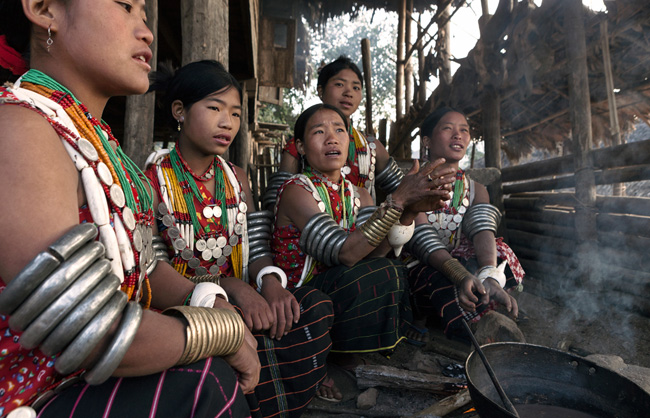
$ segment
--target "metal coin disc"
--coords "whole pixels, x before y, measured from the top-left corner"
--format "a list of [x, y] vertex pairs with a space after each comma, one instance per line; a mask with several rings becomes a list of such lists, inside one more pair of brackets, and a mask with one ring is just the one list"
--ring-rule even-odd
[[217, 264], [219, 267], [224, 265], [226, 263], [227, 259], [226, 257], [222, 255], [222, 256], [217, 259]]
[[124, 193], [120, 186], [116, 184], [114, 184], [109, 188], [110, 193], [110, 197], [114, 204], [120, 208], [123, 208], [126, 202]]
[[463, 218], [462, 215], [458, 214], [455, 214], [453, 217], [453, 221], [457, 223], [459, 223], [461, 222]]
[[178, 238], [173, 241], [173, 247], [178, 251], [182, 251], [187, 245], [186, 246], [186, 241], [182, 238]]
[[462, 206], [458, 208], [458, 212], [461, 214], [462, 214], [466, 213], [467, 209], [465, 206]]
[[223, 255], [227, 257], [231, 255], [233, 250], [232, 246], [228, 245], [226, 245], [223, 249]]
[[373, 161], [370, 166], [370, 172], [374, 173], [375, 171], [375, 164]]
[[222, 249], [218, 247], [216, 247], [216, 248], [212, 250], [212, 257], [215, 259], [217, 259], [223, 255]]
[[207, 244], [205, 240], [204, 239], [200, 239], [195, 242], [195, 247], [198, 251], [202, 252], [203, 251], [207, 248]]
[[173, 226], [174, 222], [174, 218], [169, 214], [166, 214], [162, 216], [162, 221], [163, 225], [164, 225], [169, 228], [169, 227]]
[[216, 244], [219, 248], [223, 248], [227, 243], [228, 242], [225, 236], [218, 236], [216, 240]]
[[463, 206], [469, 206], [469, 202], [468, 198], [463, 198], [462, 203]]
[[180, 232], [178, 228], [174, 226], [169, 228], [168, 227], [167, 233], [168, 231], [168, 235], [171, 239], [175, 239], [180, 237]]
[[236, 219], [237, 222], [242, 224], [246, 222], [246, 214], [242, 212], [241, 212], [237, 214]]
[[221, 207], [217, 206], [215, 206], [212, 208], [213, 212], [213, 217], [218, 218], [220, 218], [222, 215], [222, 211]]
[[164, 202], [160, 202], [158, 206], [158, 213], [162, 216], [168, 214], [169, 214], [169, 212], [167, 206]]
[[351, 169], [348, 165], [345, 166], [341, 168], [341, 172], [345, 175], [349, 175], [351, 173]]
[[369, 144], [369, 148], [372, 150], [374, 150], [378, 147], [377, 146], [374, 142], [370, 142]]
[[181, 252], [181, 258], [186, 261], [189, 261], [193, 256], [193, 251], [186, 247]]
[[194, 257], [193, 257], [189, 260], [188, 261], [188, 266], [193, 269], [196, 269], [199, 265], [200, 267], [200, 261], [198, 258]]
[[239, 203], [239, 211], [245, 213], [247, 210], [247, 204], [243, 201]]
[[236, 246], [239, 242], [239, 237], [236, 235], [231, 235], [229, 239], [228, 240], [228, 244], [231, 246]]
[[207, 239], [206, 243], [207, 249], [212, 250], [217, 246], [217, 239], [213, 238], [215, 237], [211, 237]]
[[427, 218], [428, 218], [429, 222], [435, 222], [437, 220], [437, 216], [435, 214], [431, 213], [430, 213]]
[[98, 176], [103, 183], [110, 187], [114, 183], [111, 171], [110, 170], [106, 164], [100, 161], [97, 165], [97, 172]]
[[207, 206], [203, 208], [202, 213], [204, 217], [204, 218], [209, 219], [213, 217], [214, 213], [214, 212], [212, 208], [213, 207]]
[[215, 263], [209, 268], [209, 273], [212, 275], [216, 275], [220, 273], [219, 265], [218, 267]]
[[201, 257], [204, 259], [202, 260], [208, 261], [212, 259], [212, 251], [211, 249], [207, 249], [202, 252]]
[[452, 235], [452, 231], [450, 230], [445, 230], [444, 232], [444, 236], [448, 238], [449, 237]]
[[376, 158], [375, 156], [371, 156], [371, 159], [370, 160], [372, 165], [376, 164]]
[[134, 215], [132, 211], [129, 207], [124, 207], [122, 211], [124, 225], [130, 230], [132, 231], [136, 228], [136, 223]]
[[235, 234], [239, 235], [243, 235], [242, 234], [244, 230], [243, 224], [239, 223], [237, 223], [234, 228], [234, 230]]
[[370, 173], [369, 171], [368, 178], [368, 179], [372, 181], [373, 179], [374, 181], [375, 176], [373, 171], [371, 171]]
[[246, 202], [247, 198], [246, 200], [246, 194], [244, 193], [242, 193], [240, 199], [241, 197], [241, 200], [242, 202]]
[[432, 224], [432, 225], [436, 230], [440, 230], [441, 226], [439, 222], [438, 223], [436, 219]]
[[139, 226], [134, 230], [133, 235], [133, 243], [136, 250], [136, 251], [141, 252], [143, 247], [143, 240], [141, 231]]
[[100, 158], [94, 146], [91, 142], [84, 138], [80, 138], [77, 142], [79, 149], [84, 156], [88, 159], [92, 161], [96, 161]]
[[453, 222], [449, 222], [447, 228], [451, 231], [455, 231], [457, 229], [457, 225], [456, 223], [452, 221]]
[[359, 207], [361, 203], [359, 198], [355, 197], [354, 200], [354, 205], [357, 207]]
[[207, 268], [203, 267], [204, 266], [200, 266], [195, 269], [196, 276], [197, 275], [199, 276], [206, 275], [208, 272]]

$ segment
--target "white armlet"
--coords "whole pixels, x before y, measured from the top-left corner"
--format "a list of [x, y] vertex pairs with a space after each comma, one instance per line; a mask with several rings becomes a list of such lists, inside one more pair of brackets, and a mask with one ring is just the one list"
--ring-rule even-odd
[[215, 283], [209, 282], [203, 282], [196, 285], [193, 292], [190, 302], [190, 306], [203, 307], [213, 307], [217, 296], [222, 295], [228, 302], [228, 297], [224, 289]]
[[283, 270], [278, 267], [274, 266], [266, 266], [260, 270], [258, 274], [256, 279], [257, 287], [258, 292], [261, 292], [262, 286], [262, 279], [264, 275], [271, 274], [276, 274], [280, 279], [282, 287], [286, 289], [287, 283], [287, 278], [286, 274]]
[[497, 281], [502, 288], [504, 288], [506, 284], [506, 277], [504, 272], [507, 261], [505, 259], [498, 267], [490, 266], [484, 266], [476, 273], [482, 284], [487, 278], [492, 278]]

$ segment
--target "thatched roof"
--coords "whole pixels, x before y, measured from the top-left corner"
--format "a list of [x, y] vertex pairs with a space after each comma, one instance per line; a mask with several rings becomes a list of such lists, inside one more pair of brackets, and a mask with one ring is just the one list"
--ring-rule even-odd
[[[525, 2], [517, 3], [505, 30], [506, 39], [500, 43], [505, 71], [502, 75], [501, 98], [501, 131], [503, 135], [503, 149], [508, 157], [515, 161], [534, 149], [556, 150], [570, 138], [569, 99], [563, 20], [562, 0], [545, 0], [539, 8]], [[607, 13], [597, 13], [585, 8], [584, 12], [592, 117], [594, 147], [612, 143], [601, 40], [601, 21], [607, 22], [614, 86], [618, 91], [616, 98], [621, 130], [630, 129], [637, 117], [649, 123], [650, 116], [650, 10], [646, 0], [605, 1]], [[435, 99], [437, 103], [445, 102], [466, 112], [477, 132], [481, 131], [480, 99], [486, 78], [499, 76], [493, 72], [499, 65], [487, 69], [482, 66], [482, 45], [480, 40], [453, 77], [450, 94]]]

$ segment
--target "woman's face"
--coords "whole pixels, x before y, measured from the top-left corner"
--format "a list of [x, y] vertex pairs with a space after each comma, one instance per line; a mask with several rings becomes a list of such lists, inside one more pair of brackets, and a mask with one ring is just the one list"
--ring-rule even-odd
[[324, 87], [319, 86], [318, 89], [323, 103], [331, 105], [339, 109], [348, 119], [358, 108], [362, 98], [362, 86], [361, 81], [355, 72], [349, 69], [344, 69], [329, 79]]
[[304, 140], [298, 140], [296, 144], [299, 152], [304, 155], [310, 166], [315, 169], [326, 175], [331, 179], [338, 180], [340, 174], [340, 170], [346, 163], [349, 138], [344, 121], [338, 113], [329, 109], [321, 109], [309, 118], [306, 124]]
[[444, 158], [449, 162], [457, 162], [461, 160], [465, 154], [470, 141], [470, 137], [469, 126], [465, 117], [458, 112], [450, 111], [443, 116], [433, 130], [430, 137], [427, 138], [431, 161], [437, 158]]
[[242, 110], [240, 94], [236, 88], [230, 86], [208, 96], [176, 114], [184, 116], [179, 142], [183, 155], [189, 157], [190, 155], [204, 157], [224, 154], [230, 146], [240, 127]]
[[[90, 93], [108, 96], [145, 93], [149, 85], [148, 74], [151, 69], [149, 62], [152, 56], [150, 46], [153, 41], [153, 36], [146, 24], [145, 5], [144, 0], [73, 0], [65, 2], [60, 1], [53, 3], [52, 35], [53, 43], [49, 53], [60, 69], [57, 73], [67, 79], [65, 83], [74, 85], [77, 79], [77, 89], [87, 89]], [[83, 80], [85, 85], [78, 84], [78, 80]], [[78, 92], [82, 95], [86, 92]]]

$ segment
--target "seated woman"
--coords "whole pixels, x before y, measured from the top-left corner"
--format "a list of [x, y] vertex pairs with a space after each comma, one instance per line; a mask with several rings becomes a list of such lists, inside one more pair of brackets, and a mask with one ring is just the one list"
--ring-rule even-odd
[[[177, 144], [173, 149], [155, 153], [146, 174], [156, 191], [155, 204], [162, 219], [160, 231], [168, 248], [172, 266], [194, 282], [211, 281], [219, 283], [232, 303], [239, 308], [248, 328], [255, 333], [262, 368], [260, 382], [254, 390], [262, 416], [299, 416], [312, 398], [319, 382], [325, 377], [325, 362], [331, 343], [328, 332], [333, 318], [331, 301], [321, 292], [311, 287], [286, 289], [287, 279], [283, 270], [273, 266], [269, 246], [272, 212], [254, 212], [255, 206], [245, 172], [221, 157], [237, 137], [241, 121], [241, 87], [234, 77], [217, 61], [206, 60], [188, 64], [175, 72], [158, 72], [153, 88], [164, 90], [165, 111], [170, 122], [179, 132]], [[191, 300], [203, 297], [194, 290]]]
[[[323, 103], [336, 107], [344, 114], [348, 125], [349, 145], [345, 151], [347, 156], [345, 166], [342, 171], [346, 179], [356, 186], [367, 189], [375, 200], [375, 186], [379, 186], [385, 193], [393, 192], [403, 177], [403, 173], [395, 161], [391, 158], [383, 145], [372, 137], [366, 137], [352, 126], [351, 116], [355, 113], [359, 106], [362, 98], [363, 78], [358, 66], [345, 56], [339, 58], [323, 67], [319, 72], [317, 84], [318, 94]], [[291, 138], [286, 145], [283, 151], [279, 171], [272, 176], [264, 196], [264, 208], [272, 208], [277, 197], [277, 191], [284, 181], [288, 179], [291, 175], [302, 171], [301, 157], [296, 147], [295, 138]]]
[[[180, 417], [251, 416], [244, 394], [253, 390], [258, 381], [260, 365], [254, 344], [241, 318], [226, 308], [183, 306], [183, 295], [195, 286], [165, 263], [157, 263], [154, 257], [152, 199], [143, 175], [124, 153], [101, 116], [110, 97], [144, 93], [149, 85], [152, 34], [147, 27], [144, 1], [124, 2], [97, 0], [3, 0], [0, 4], [0, 65], [11, 71], [14, 83], [0, 86], [0, 233], [5, 237], [0, 246], [0, 416], [11, 417], [38, 417]], [[2, 84], [11, 75], [0, 69]]]
[[391, 247], [385, 238], [391, 228], [408, 236], [408, 230], [419, 211], [438, 208], [449, 194], [445, 186], [453, 180], [452, 169], [438, 169], [442, 159], [418, 171], [417, 162], [396, 190], [379, 208], [375, 208], [367, 190], [353, 185], [342, 177], [341, 170], [345, 166], [349, 141], [347, 119], [339, 109], [327, 104], [319, 104], [306, 109], [298, 118], [294, 132], [298, 151], [306, 160], [306, 167], [302, 173], [293, 177], [281, 188], [276, 209], [276, 220], [272, 244], [275, 264], [287, 272], [289, 287], [299, 287], [308, 284], [327, 293], [333, 299], [335, 318], [331, 332], [332, 342], [332, 361], [344, 367], [354, 367], [361, 360], [353, 354], [373, 352], [391, 352], [402, 339], [411, 317], [404, 270], [400, 262], [384, 258]]
[[409, 269], [409, 282], [416, 325], [408, 332], [409, 338], [416, 340], [425, 338], [427, 317], [434, 315], [440, 317], [445, 334], [466, 337], [464, 329], [459, 320], [476, 321], [495, 306], [494, 301], [503, 304], [514, 319], [518, 313], [517, 301], [503, 288], [511, 288], [521, 283], [525, 272], [511, 249], [499, 238], [494, 238], [501, 215], [497, 208], [490, 204], [487, 190], [484, 186], [469, 179], [459, 167], [459, 162], [464, 156], [470, 141], [469, 126], [464, 114], [444, 106], [427, 116], [421, 127], [421, 134], [427, 143], [431, 162], [442, 157], [446, 160], [445, 166], [453, 169], [456, 174], [451, 200], [446, 202], [442, 209], [418, 215], [414, 234], [407, 247], [408, 251], [419, 260], [419, 264]]

